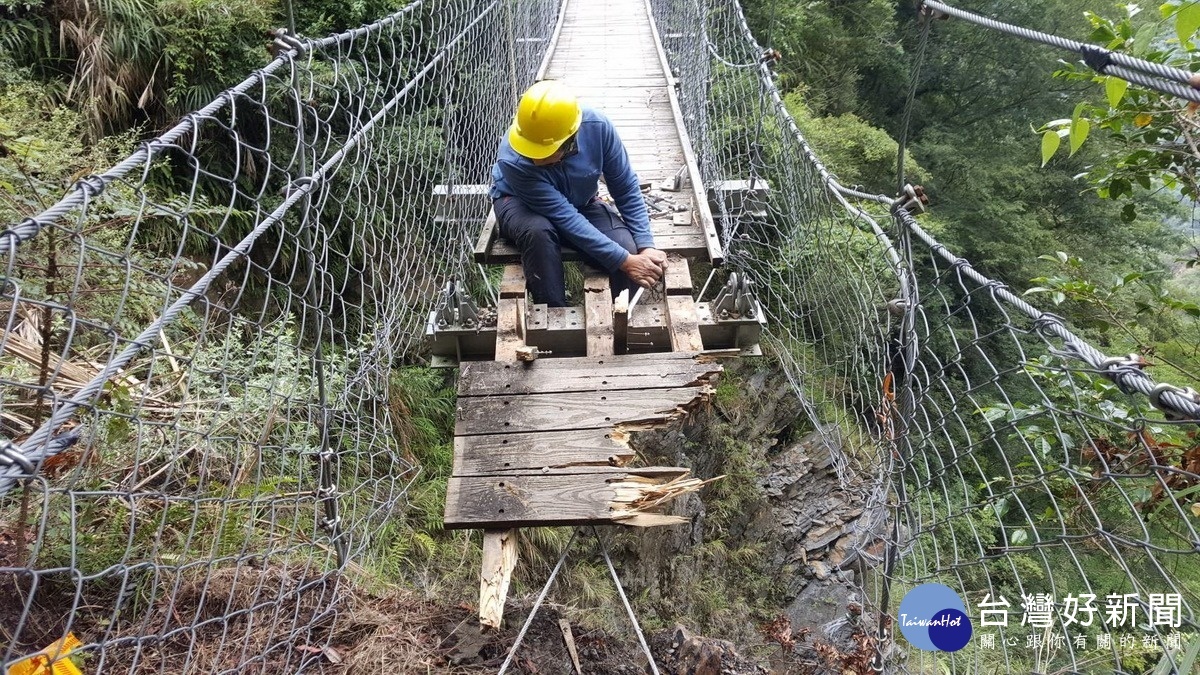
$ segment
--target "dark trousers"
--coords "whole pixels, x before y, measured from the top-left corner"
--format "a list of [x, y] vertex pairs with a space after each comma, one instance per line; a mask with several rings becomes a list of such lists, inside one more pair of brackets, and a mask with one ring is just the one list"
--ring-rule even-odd
[[[521, 253], [526, 283], [535, 303], [556, 307], [566, 306], [565, 285], [561, 251], [561, 245], [565, 243], [556, 227], [546, 218], [527, 208], [517, 197], [505, 196], [493, 201], [500, 235], [514, 243]], [[636, 254], [637, 250], [631, 231], [617, 213], [601, 201], [595, 200], [579, 211], [599, 231], [632, 254]], [[632, 294], [638, 286], [619, 269], [610, 273], [610, 283], [614, 297], [626, 288]], [[581, 252], [583, 262], [599, 269], [603, 268]]]

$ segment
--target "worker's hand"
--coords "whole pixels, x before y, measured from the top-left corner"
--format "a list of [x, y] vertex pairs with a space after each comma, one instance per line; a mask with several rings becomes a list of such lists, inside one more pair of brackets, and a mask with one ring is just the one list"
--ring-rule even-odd
[[636, 283], [645, 288], [651, 288], [658, 282], [664, 273], [665, 263], [665, 253], [652, 249], [646, 249], [663, 255], [664, 259], [661, 264], [650, 255], [643, 253], [629, 255], [619, 268]]
[[664, 272], [667, 270], [667, 254], [660, 250], [653, 248], [644, 248], [639, 251], [639, 254], [648, 256], [657, 263]]

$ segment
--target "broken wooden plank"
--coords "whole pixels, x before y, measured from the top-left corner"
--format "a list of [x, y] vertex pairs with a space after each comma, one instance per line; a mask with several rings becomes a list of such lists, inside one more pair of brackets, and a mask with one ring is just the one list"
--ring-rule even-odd
[[[517, 560], [516, 529], [485, 531], [483, 546], [483, 563], [481, 567], [479, 612], [481, 625], [499, 629], [501, 624], [506, 597]], [[524, 298], [500, 298], [497, 308], [496, 352], [494, 357], [498, 361], [515, 361], [517, 350], [525, 345], [521, 334], [524, 324]]]
[[545, 432], [455, 437], [454, 442], [454, 461], [452, 471], [454, 475], [472, 475], [507, 472], [527, 472], [544, 468], [561, 469], [584, 466], [619, 467], [631, 462], [636, 454], [627, 446], [628, 434], [608, 429]]
[[559, 619], [559, 625], [576, 675], [582, 675], [582, 671], [578, 653], [574, 639], [572, 629], [570, 623], [567, 619]]
[[[445, 528], [452, 529], [619, 523], [642, 512], [661, 508], [675, 496], [698, 489], [704, 482], [694, 478], [682, 477], [666, 480], [660, 478], [640, 477], [618, 470], [613, 472], [580, 475], [486, 476], [450, 477], [447, 486]], [[688, 521], [682, 518], [668, 517], [651, 522], [655, 524], [670, 524]]]
[[[492, 362], [465, 362], [460, 367], [458, 393], [460, 397], [490, 395], [660, 389], [702, 385], [722, 370], [720, 364], [699, 362], [689, 353], [668, 358], [673, 352], [633, 355], [653, 357], [630, 362], [624, 357], [597, 361], [578, 358], [540, 359], [524, 367]], [[568, 361], [572, 365], [562, 368], [560, 361]]]
[[613, 309], [609, 275], [586, 265], [583, 289], [584, 293], [586, 338], [587, 342], [586, 351], [588, 356], [614, 355], [613, 318]]
[[526, 293], [526, 280], [523, 271], [523, 267], [519, 264], [507, 264], [503, 270], [503, 276], [500, 285], [500, 298], [524, 298]]
[[704, 347], [701, 336], [694, 302], [690, 295], [675, 295], [667, 297], [667, 310], [672, 351], [678, 352], [698, 352], [703, 351]]
[[646, 391], [590, 392], [474, 397], [461, 399], [458, 404], [455, 434], [460, 435], [608, 428], [620, 425], [665, 424], [685, 414], [688, 408], [697, 404], [711, 393], [711, 387], [703, 386]]
[[512, 529], [485, 531], [483, 541], [481, 582], [479, 611], [481, 625], [497, 629], [501, 626], [504, 606], [513, 571], [517, 561], [517, 529]]

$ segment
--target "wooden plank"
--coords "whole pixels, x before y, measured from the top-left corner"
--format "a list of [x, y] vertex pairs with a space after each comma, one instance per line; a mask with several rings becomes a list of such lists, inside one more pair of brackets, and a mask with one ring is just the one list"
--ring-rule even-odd
[[613, 310], [609, 274], [587, 266], [585, 270], [585, 275], [583, 287], [585, 303], [585, 321], [587, 345], [586, 352], [588, 356], [599, 356], [614, 354], [613, 321]]
[[[696, 256], [707, 255], [708, 250], [704, 240], [704, 236], [697, 234], [676, 234], [672, 235], [655, 235], [655, 241], [658, 249], [677, 253], [683, 256]], [[485, 261], [492, 264], [503, 264], [520, 262], [520, 255], [516, 248], [505, 239], [496, 239], [485, 257]], [[567, 261], [576, 261], [580, 259], [578, 252], [568, 247], [563, 247], [563, 259]]]
[[694, 301], [690, 295], [673, 295], [667, 297], [667, 305], [670, 337], [672, 350], [678, 352], [698, 352], [703, 351], [704, 347], [699, 328]]
[[619, 469], [611, 472], [585, 475], [509, 476], [451, 476], [448, 481], [444, 525], [447, 529], [540, 526], [595, 524], [612, 522], [610, 508], [617, 494], [611, 483], [630, 474]]
[[495, 213], [493, 208], [489, 213], [481, 231], [477, 239], [474, 250], [474, 258], [477, 263], [487, 263], [488, 253], [492, 244], [498, 237], [498, 227]]
[[517, 530], [513, 529], [485, 531], [483, 541], [479, 611], [481, 625], [497, 629], [501, 626], [506, 598], [512, 575], [517, 562]]
[[519, 298], [501, 298], [497, 307], [496, 351], [495, 356], [496, 361], [516, 361], [516, 349], [525, 345], [520, 333], [523, 322], [523, 308], [524, 300]]
[[[458, 391], [460, 397], [496, 395], [661, 389], [698, 385], [722, 369], [718, 364], [697, 362], [690, 359], [664, 358], [627, 363], [625, 358], [615, 359], [613, 363], [597, 367], [588, 367], [581, 364], [571, 368], [542, 368], [558, 361], [575, 359], [538, 359], [529, 365], [513, 365], [510, 371], [487, 371], [480, 366], [504, 365], [493, 362], [465, 362], [461, 364]], [[662, 357], [669, 353], [640, 355]]]
[[663, 424], [685, 413], [683, 406], [691, 405], [708, 393], [705, 388], [688, 387], [647, 391], [592, 392], [473, 397], [459, 400], [455, 434], [460, 435], [610, 428], [623, 424]]
[[689, 265], [687, 259], [677, 255], [670, 255], [668, 259], [668, 266], [664, 283], [668, 295], [691, 295], [693, 289]]
[[518, 264], [509, 264], [504, 267], [502, 279], [500, 285], [500, 298], [524, 298], [526, 293], [526, 280], [523, 271], [523, 267]]
[[606, 429], [597, 430], [468, 436], [454, 438], [454, 456], [453, 475], [476, 475], [508, 472], [525, 473], [543, 468], [560, 469], [585, 466], [615, 467], [624, 465], [633, 459], [636, 454], [625, 443], [626, 435]]

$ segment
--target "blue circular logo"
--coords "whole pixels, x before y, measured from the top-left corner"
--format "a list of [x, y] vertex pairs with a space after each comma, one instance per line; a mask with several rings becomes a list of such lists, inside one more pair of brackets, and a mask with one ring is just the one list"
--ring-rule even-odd
[[928, 583], [913, 588], [904, 596], [899, 609], [899, 623], [902, 634], [914, 646], [922, 650], [952, 652], [960, 650], [969, 642], [973, 631], [964, 603], [952, 589], [942, 584]]

